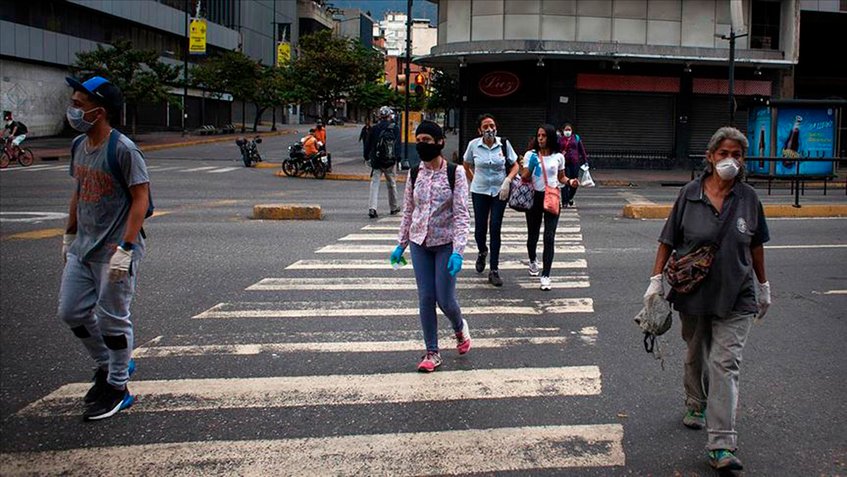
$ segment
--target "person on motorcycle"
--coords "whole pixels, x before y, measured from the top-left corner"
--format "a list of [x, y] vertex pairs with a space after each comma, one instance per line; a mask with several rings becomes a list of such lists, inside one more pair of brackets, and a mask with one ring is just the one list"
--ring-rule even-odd
[[315, 129], [310, 129], [308, 135], [302, 139], [304, 151], [307, 157], [307, 158], [311, 158], [319, 153], [320, 143], [315, 134]]
[[320, 117], [316, 122], [316, 126], [314, 130], [314, 134], [317, 139], [323, 146], [325, 149], [326, 141], [326, 130]]
[[11, 111], [4, 111], [4, 119], [5, 125], [3, 131], [5, 137], [5, 132], [9, 131], [9, 137], [12, 138], [11, 143], [16, 152], [20, 151], [20, 146], [25, 139], [28, 129], [25, 124], [19, 121], [14, 121], [13, 116]]

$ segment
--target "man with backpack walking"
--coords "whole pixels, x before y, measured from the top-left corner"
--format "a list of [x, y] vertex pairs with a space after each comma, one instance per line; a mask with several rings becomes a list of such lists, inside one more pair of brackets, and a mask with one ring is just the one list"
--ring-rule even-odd
[[395, 216], [401, 209], [397, 199], [396, 178], [396, 165], [400, 155], [400, 129], [393, 120], [393, 111], [387, 106], [382, 106], [378, 112], [379, 122], [371, 128], [366, 145], [365, 157], [371, 168], [371, 179], [369, 191], [369, 218], [378, 218], [377, 210], [379, 189], [381, 177], [384, 173], [387, 182], [390, 214]]
[[149, 194], [149, 178], [144, 159], [138, 147], [128, 138], [111, 127], [120, 112], [123, 101], [120, 89], [104, 78], [95, 76], [82, 83], [72, 78], [65, 80], [74, 89], [66, 115], [71, 127], [83, 133], [74, 140], [71, 155], [70, 174], [76, 181], [70, 204], [68, 222], [62, 244], [62, 257], [65, 262], [59, 297], [58, 315], [81, 341], [97, 366], [92, 386], [84, 397], [86, 408], [82, 416], [85, 421], [105, 419], [130, 406], [134, 400], [126, 384], [135, 366], [131, 359], [134, 333], [130, 310], [138, 275], [138, 267], [145, 251], [143, 220], [153, 212]]

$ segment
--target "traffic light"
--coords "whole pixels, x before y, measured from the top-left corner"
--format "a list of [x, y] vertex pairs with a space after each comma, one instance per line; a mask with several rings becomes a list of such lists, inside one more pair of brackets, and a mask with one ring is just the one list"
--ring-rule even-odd
[[397, 85], [396, 90], [400, 95], [405, 95], [407, 86], [407, 76], [404, 74], [398, 74], [396, 83]]
[[415, 93], [418, 98], [425, 96], [425, 86], [426, 78], [422, 73], [418, 73], [415, 77]]

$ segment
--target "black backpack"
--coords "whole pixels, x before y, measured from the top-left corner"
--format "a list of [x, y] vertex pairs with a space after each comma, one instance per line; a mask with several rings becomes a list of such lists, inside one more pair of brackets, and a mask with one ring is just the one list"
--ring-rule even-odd
[[[116, 158], [116, 148], [117, 142], [121, 133], [116, 129], [113, 128], [108, 139], [107, 152], [107, 161], [110, 171], [121, 187], [131, 204], [132, 200], [132, 196], [130, 192], [129, 187], [124, 177]], [[74, 140], [71, 150], [71, 167], [73, 167], [73, 163], [75, 151], [86, 137], [83, 135]], [[145, 214], [145, 218], [151, 217], [154, 212], [154, 205], [150, 189], [148, 187], [148, 208]], [[142, 237], [147, 238], [142, 226], [141, 233]]]
[[375, 146], [374, 153], [373, 168], [384, 168], [393, 166], [396, 162], [395, 148], [395, 144], [397, 140], [394, 123], [389, 123], [387, 127], [380, 131]]
[[[448, 162], [447, 166], [447, 170], [448, 182], [451, 192], [454, 190], [457, 165], [453, 163]], [[415, 166], [410, 171], [410, 183], [413, 188], [418, 175], [420, 166]]]

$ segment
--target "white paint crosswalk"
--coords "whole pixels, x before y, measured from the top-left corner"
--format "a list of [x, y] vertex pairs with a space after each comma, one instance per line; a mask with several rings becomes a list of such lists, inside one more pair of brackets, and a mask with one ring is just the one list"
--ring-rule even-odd
[[[196, 167], [188, 166], [173, 166], [151, 165], [147, 164], [147, 168], [149, 172], [156, 174], [164, 172], [171, 172], [188, 173], [193, 172], [197, 173], [220, 174], [231, 173], [241, 169], [247, 169], [241, 166], [200, 166]], [[12, 167], [0, 169], [0, 172], [29, 172], [68, 171], [69, 165], [65, 164], [52, 165], [48, 164], [38, 164], [28, 167]]]
[[[376, 269], [387, 270], [390, 266], [387, 259], [325, 259], [317, 260], [306, 259], [297, 261], [286, 267], [286, 270], [355, 270]], [[552, 264], [553, 270], [568, 269], [583, 269], [587, 267], [586, 259], [556, 260]], [[526, 270], [528, 266], [528, 261], [512, 260], [501, 260], [499, 266], [500, 270]], [[474, 260], [466, 258], [463, 262], [463, 268], [468, 269], [474, 266]], [[412, 266], [405, 266], [398, 271], [412, 271]], [[411, 259], [407, 259], [410, 265], [414, 264]]]

